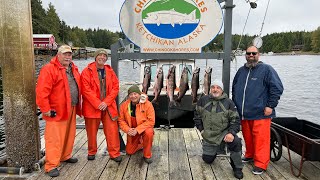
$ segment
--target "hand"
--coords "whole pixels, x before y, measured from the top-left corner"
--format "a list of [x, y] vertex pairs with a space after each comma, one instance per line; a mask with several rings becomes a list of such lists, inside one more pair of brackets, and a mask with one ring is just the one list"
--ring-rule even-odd
[[234, 138], [234, 136], [230, 133], [229, 133], [224, 137], [224, 141], [227, 142], [233, 142]]
[[50, 117], [51, 113], [51, 110], [49, 110], [49, 111], [42, 114], [45, 116], [46, 116]]
[[130, 128], [127, 134], [130, 136], [135, 136], [137, 134], [137, 130], [135, 128], [131, 128], [131, 130]]
[[107, 104], [105, 102], [101, 102], [98, 107], [99, 110], [104, 111], [107, 109]]
[[267, 116], [271, 115], [273, 110], [273, 109], [269, 107], [265, 107], [264, 111], [264, 115]]

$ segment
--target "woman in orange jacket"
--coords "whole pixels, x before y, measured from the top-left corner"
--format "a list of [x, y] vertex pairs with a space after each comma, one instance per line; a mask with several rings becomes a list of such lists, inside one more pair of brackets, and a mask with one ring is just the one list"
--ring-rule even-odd
[[70, 46], [62, 45], [58, 50], [57, 56], [53, 58], [50, 62], [41, 69], [36, 88], [36, 102], [43, 114], [43, 117], [46, 121], [45, 134], [44, 132], [45, 141], [46, 157], [45, 170], [49, 176], [54, 177], [59, 176], [59, 172], [57, 168], [61, 161], [72, 163], [77, 163], [77, 158], [72, 157], [72, 152], [76, 131], [76, 114], [81, 116], [80, 95], [80, 75], [77, 68], [72, 61], [72, 51]]
[[120, 144], [118, 126], [117, 122], [118, 116], [117, 106], [115, 100], [118, 94], [119, 90], [119, 83], [118, 79], [116, 75], [110, 66], [105, 64], [107, 60], [107, 51], [103, 49], [99, 49], [94, 53], [95, 57], [95, 62], [90, 63], [82, 72], [81, 76], [81, 80], [83, 100], [83, 115], [85, 119], [85, 124], [87, 133], [88, 143], [88, 160], [94, 160], [97, 152], [97, 134], [99, 126], [101, 121], [103, 125], [104, 135], [105, 133], [107, 144], [107, 149], [112, 160], [119, 162], [122, 160], [120, 154]]
[[153, 128], [155, 124], [155, 114], [154, 109], [152, 103], [148, 100], [147, 95], [141, 93], [140, 88], [136, 85], [132, 85], [128, 90], [128, 100], [121, 104], [120, 108], [120, 112], [119, 123], [120, 127], [127, 135], [127, 141], [126, 150], [127, 154], [133, 154], [142, 148], [143, 150], [144, 159], [147, 164], [152, 163], [152, 152], [151, 152], [154, 133]]

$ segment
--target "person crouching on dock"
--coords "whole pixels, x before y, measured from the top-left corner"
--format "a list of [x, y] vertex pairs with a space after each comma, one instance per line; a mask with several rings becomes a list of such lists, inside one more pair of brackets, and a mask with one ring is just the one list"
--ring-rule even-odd
[[111, 159], [117, 162], [121, 162], [122, 159], [120, 155], [120, 142], [118, 124], [117, 122], [118, 118], [118, 114], [116, 102], [115, 100], [118, 94], [119, 90], [119, 82], [117, 77], [114, 71], [109, 65], [105, 65], [107, 58], [107, 51], [104, 49], [99, 49], [94, 52], [95, 61], [91, 63], [83, 70], [81, 75], [81, 79], [83, 102], [83, 115], [85, 119], [85, 125], [87, 133], [88, 143], [88, 153], [87, 160], [94, 160], [97, 152], [97, 134], [99, 127], [101, 121], [103, 125], [103, 130], [106, 138], [107, 144], [107, 148], [109, 155]]
[[223, 83], [219, 80], [215, 80], [211, 85], [210, 91], [209, 95], [201, 97], [197, 103], [194, 115], [194, 119], [196, 127], [200, 131], [203, 138], [202, 146], [203, 150], [202, 158], [206, 163], [211, 164], [215, 159], [217, 155], [217, 152], [220, 148], [221, 144], [223, 146], [227, 145], [227, 147], [230, 152], [230, 157], [231, 165], [233, 169], [234, 175], [237, 179], [242, 179], [243, 175], [242, 171], [243, 165], [241, 158], [241, 154], [242, 150], [241, 139], [237, 135], [240, 129], [240, 120], [235, 105], [232, 100], [228, 98], [227, 94], [223, 92]]
[[131, 155], [137, 152], [138, 150], [143, 149], [144, 161], [149, 164], [152, 163], [152, 151], [151, 153], [154, 133], [154, 129], [153, 128], [155, 124], [155, 114], [154, 109], [152, 103], [148, 99], [147, 95], [141, 93], [140, 88], [136, 85], [132, 85], [128, 90], [128, 100], [121, 104], [120, 109], [119, 125], [122, 130], [127, 134], [127, 138], [126, 153]]

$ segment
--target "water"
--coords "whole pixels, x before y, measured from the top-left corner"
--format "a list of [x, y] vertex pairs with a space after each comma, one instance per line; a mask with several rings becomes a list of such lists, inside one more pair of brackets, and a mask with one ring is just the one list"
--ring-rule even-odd
[[[307, 120], [320, 125], [320, 94], [319, 96], [320, 88], [320, 74], [318, 69], [320, 69], [320, 63], [319, 56], [299, 55], [295, 56], [261, 56], [260, 60], [268, 64], [272, 65], [274, 69], [278, 72], [284, 86], [284, 92], [280, 100], [277, 109], [276, 107], [277, 116], [282, 117], [295, 117]], [[119, 66], [119, 77], [120, 83], [139, 81], [140, 68], [139, 66], [135, 69], [131, 68], [133, 67], [132, 62], [128, 61], [120, 61]], [[203, 82], [204, 71], [206, 64], [213, 68], [212, 76], [212, 80], [217, 79], [222, 79], [222, 60], [196, 60], [195, 65], [201, 68], [200, 73], [200, 83]], [[231, 83], [236, 72], [246, 61], [244, 56], [237, 56], [237, 60], [231, 63]], [[75, 64], [78, 65], [80, 72], [88, 63], [93, 61], [93, 59], [86, 60], [74, 60]], [[109, 59], [107, 63], [111, 63]], [[125, 90], [121, 92], [125, 94]], [[136, 62], [134, 66], [137, 66]]]

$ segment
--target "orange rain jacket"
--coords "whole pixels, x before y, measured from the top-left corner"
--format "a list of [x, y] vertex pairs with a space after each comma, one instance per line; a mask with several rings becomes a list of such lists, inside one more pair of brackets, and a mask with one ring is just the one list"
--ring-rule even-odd
[[[87, 118], [101, 118], [101, 110], [98, 109], [99, 104], [101, 103], [100, 96], [100, 83], [98, 74], [95, 62], [92, 62], [83, 70], [81, 76], [81, 80], [83, 100], [83, 116]], [[102, 100], [107, 104], [108, 108], [109, 114], [112, 120], [116, 120], [118, 117], [117, 105], [115, 100], [118, 94], [119, 90], [119, 82], [117, 77], [111, 66], [105, 64], [106, 82], [106, 98]]]
[[[50, 62], [41, 69], [40, 74], [38, 78], [36, 89], [36, 102], [39, 107], [41, 112], [47, 112], [51, 110], [56, 110], [56, 117], [43, 116], [44, 120], [54, 121], [69, 120], [71, 113], [71, 96], [66, 73], [66, 68], [61, 65], [56, 55]], [[79, 96], [79, 102], [76, 108], [76, 113], [81, 117], [81, 96], [80, 75], [76, 66], [71, 61], [72, 67], [72, 71], [75, 79], [78, 86]]]
[[[154, 109], [152, 103], [148, 100], [147, 100], [143, 103], [139, 102], [136, 106], [136, 114], [137, 127], [135, 128], [140, 135], [143, 132], [148, 128], [153, 128], [155, 124], [155, 114]], [[128, 133], [128, 132], [132, 125], [131, 126], [131, 122], [130, 103], [131, 102], [128, 98], [120, 107], [120, 110], [119, 125], [122, 130], [126, 133]], [[130, 135], [129, 137], [128, 135], [128, 140], [131, 139]]]

